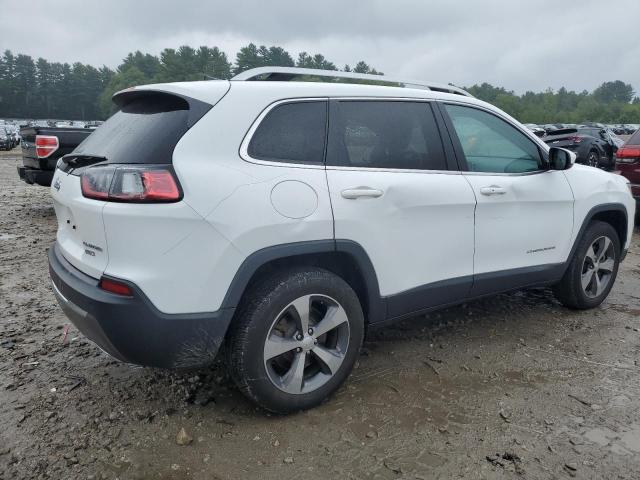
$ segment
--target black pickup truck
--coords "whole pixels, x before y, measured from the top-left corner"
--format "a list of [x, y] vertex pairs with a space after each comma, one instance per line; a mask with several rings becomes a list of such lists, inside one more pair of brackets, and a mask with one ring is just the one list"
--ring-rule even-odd
[[22, 137], [22, 146], [23, 166], [18, 166], [18, 172], [21, 179], [27, 183], [50, 187], [58, 159], [74, 150], [94, 129], [90, 128], [60, 127], [48, 127], [32, 126], [22, 128], [20, 132]]

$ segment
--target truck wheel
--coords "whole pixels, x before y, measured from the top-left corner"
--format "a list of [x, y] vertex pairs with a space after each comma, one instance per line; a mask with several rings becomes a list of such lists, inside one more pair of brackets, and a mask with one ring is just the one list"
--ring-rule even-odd
[[228, 366], [232, 377], [242, 392], [253, 401], [268, 411], [282, 414], [307, 409], [318, 405], [335, 391], [349, 375], [358, 356], [364, 335], [364, 316], [357, 295], [343, 279], [326, 270], [309, 267], [280, 272], [258, 284], [247, 293], [230, 329], [226, 346]]
[[609, 293], [613, 285], [618, 271], [620, 255], [620, 243], [616, 230], [609, 224], [598, 220], [589, 225], [577, 246], [575, 252], [561, 281], [553, 289], [555, 297], [565, 306], [576, 309], [589, 309], [600, 305]]

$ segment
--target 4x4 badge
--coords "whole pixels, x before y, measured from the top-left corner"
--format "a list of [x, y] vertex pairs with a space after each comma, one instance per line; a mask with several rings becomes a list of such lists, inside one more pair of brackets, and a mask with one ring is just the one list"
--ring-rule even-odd
[[59, 191], [61, 186], [60, 179], [58, 178], [57, 177], [54, 184], [54, 188], [58, 191]]

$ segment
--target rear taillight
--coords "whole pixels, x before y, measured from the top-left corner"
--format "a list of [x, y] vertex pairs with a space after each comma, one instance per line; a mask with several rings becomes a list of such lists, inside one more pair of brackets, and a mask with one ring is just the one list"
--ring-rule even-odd
[[164, 166], [104, 166], [100, 167], [87, 168], [81, 175], [81, 184], [83, 196], [94, 199], [109, 201], [146, 203], [165, 202], [178, 202], [182, 197], [179, 185], [171, 169]]
[[36, 154], [38, 158], [47, 158], [59, 148], [59, 142], [57, 136], [52, 136], [36, 135], [35, 144]]
[[633, 145], [635, 146], [624, 146], [618, 149], [616, 153], [616, 160], [621, 163], [631, 163], [640, 162], [640, 146]]
[[103, 277], [100, 279], [99, 286], [100, 288], [111, 293], [126, 296], [132, 296], [133, 294], [132, 290], [126, 283], [117, 281]]
[[580, 143], [583, 139], [584, 137], [577, 135], [576, 136], [572, 136], [567, 138], [567, 140], [573, 143]]

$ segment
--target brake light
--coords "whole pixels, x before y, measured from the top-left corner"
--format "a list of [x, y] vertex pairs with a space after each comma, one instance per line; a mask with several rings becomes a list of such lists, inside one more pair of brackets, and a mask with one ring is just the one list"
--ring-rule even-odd
[[128, 296], [132, 296], [133, 293], [130, 287], [125, 283], [109, 279], [102, 277], [99, 283], [99, 287], [104, 290], [118, 295]]
[[36, 151], [36, 156], [39, 158], [47, 158], [56, 151], [59, 147], [59, 143], [58, 138], [54, 136], [36, 135], [35, 141]]
[[576, 136], [572, 136], [567, 138], [567, 140], [572, 142], [573, 143], [580, 143], [583, 139], [584, 137], [577, 135]]
[[634, 145], [632, 146], [624, 146], [618, 149], [616, 153], [617, 161], [624, 163], [632, 163], [640, 161], [640, 146]]
[[163, 202], [175, 202], [180, 200], [182, 195], [177, 181], [172, 171], [168, 167], [150, 166], [124, 166], [118, 167], [107, 166], [87, 168], [81, 177], [81, 184], [83, 196], [94, 199], [109, 201], [146, 203]]

